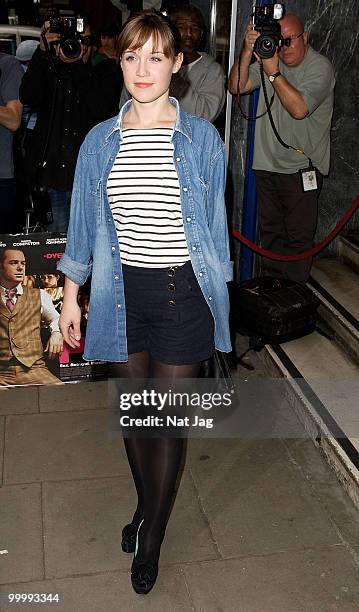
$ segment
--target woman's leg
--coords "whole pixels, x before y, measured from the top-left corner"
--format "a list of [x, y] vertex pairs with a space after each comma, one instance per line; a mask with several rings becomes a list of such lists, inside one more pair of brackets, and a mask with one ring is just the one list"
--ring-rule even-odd
[[[144, 521], [140, 531], [137, 559], [141, 562], [156, 563], [158, 560], [161, 543], [163, 539], [174, 495], [176, 482], [181, 464], [186, 440], [185, 438], [177, 438], [151, 438], [137, 441], [145, 451], [146, 458], [142, 465], [143, 471], [142, 476], [144, 508]], [[155, 379], [165, 378], [169, 381], [177, 379], [197, 378], [201, 364], [177, 365], [169, 365], [154, 361], [152, 365], [151, 377]]]
[[[143, 518], [144, 506], [143, 493], [144, 489], [145, 467], [147, 460], [147, 452], [148, 440], [139, 438], [139, 439], [128, 437], [124, 439], [125, 448], [136, 489], [137, 495], [137, 507], [133, 516], [132, 523], [137, 528]], [[127, 363], [119, 363], [113, 364], [113, 375], [120, 378], [135, 379], [147, 379], [149, 375], [149, 365], [150, 361], [148, 352], [131, 353]]]

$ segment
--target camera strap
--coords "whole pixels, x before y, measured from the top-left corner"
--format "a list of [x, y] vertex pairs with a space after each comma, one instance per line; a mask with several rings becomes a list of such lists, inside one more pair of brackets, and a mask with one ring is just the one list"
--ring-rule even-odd
[[271, 102], [269, 102], [267, 89], [266, 88], [264, 72], [263, 64], [264, 63], [260, 62], [260, 72], [261, 80], [265, 102], [271, 126], [276, 137], [280, 144], [285, 148], [294, 150], [298, 153], [303, 155], [307, 158], [309, 163], [309, 167], [313, 167], [310, 159], [303, 150], [292, 146], [283, 141], [278, 131], [274, 122], [273, 116], [271, 112], [271, 108], [274, 95], [274, 93], [272, 97]]
[[308, 167], [298, 170], [302, 189], [303, 192], [314, 191], [318, 189], [317, 173], [315, 168], [312, 163], [311, 159], [307, 156], [303, 150], [294, 147], [284, 142], [279, 134], [274, 122], [271, 110], [265, 83], [264, 71], [262, 61], [260, 64], [260, 72], [264, 96], [265, 101], [271, 126], [277, 139], [282, 146], [288, 149], [292, 149], [307, 158], [308, 162]]
[[[236, 97], [240, 112], [243, 118], [244, 118], [249, 121], [254, 121], [266, 115], [268, 112], [268, 106], [266, 103], [267, 109], [267, 110], [260, 114], [261, 115], [254, 116], [250, 116], [245, 113], [241, 105], [240, 99], [241, 95], [239, 91], [240, 77], [240, 66], [238, 61], [238, 72], [237, 89], [237, 93]], [[274, 92], [269, 103], [269, 109], [270, 109], [273, 103], [274, 99]]]

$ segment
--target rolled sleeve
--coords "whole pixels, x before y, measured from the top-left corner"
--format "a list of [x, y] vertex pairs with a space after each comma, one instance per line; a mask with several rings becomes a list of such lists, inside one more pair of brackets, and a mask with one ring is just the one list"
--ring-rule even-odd
[[86, 281], [90, 275], [92, 271], [92, 262], [86, 265], [75, 261], [65, 253], [61, 258], [57, 265], [57, 269], [63, 273], [67, 277], [75, 283], [79, 285], [83, 285]]

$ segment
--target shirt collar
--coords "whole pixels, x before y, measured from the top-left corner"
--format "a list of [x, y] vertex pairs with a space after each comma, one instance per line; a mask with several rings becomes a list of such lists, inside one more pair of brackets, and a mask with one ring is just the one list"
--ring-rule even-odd
[[[20, 282], [14, 289], [16, 290], [16, 294], [18, 295], [22, 295], [23, 293], [23, 286]], [[6, 289], [1, 285], [0, 286], [0, 293], [1, 297], [5, 297], [6, 293]]]
[[[177, 99], [173, 97], [169, 97], [170, 102], [176, 107], [176, 121], [174, 126], [174, 130], [181, 133], [187, 137], [190, 142], [192, 141], [192, 132], [189, 120], [187, 114], [180, 110], [180, 106]], [[123, 105], [118, 115], [111, 126], [110, 129], [105, 137], [107, 141], [111, 137], [114, 132], [119, 131], [119, 135], [120, 141], [122, 140], [121, 129], [124, 114], [128, 111], [133, 101], [130, 99]]]

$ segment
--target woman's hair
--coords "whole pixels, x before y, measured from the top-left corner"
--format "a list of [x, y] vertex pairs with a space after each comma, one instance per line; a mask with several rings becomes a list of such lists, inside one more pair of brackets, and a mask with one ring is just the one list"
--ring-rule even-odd
[[181, 36], [176, 26], [165, 16], [161, 13], [153, 10], [144, 10], [132, 16], [125, 24], [119, 37], [117, 49], [120, 56], [128, 49], [134, 50], [140, 48], [152, 37], [154, 42], [154, 47], [153, 51], [157, 50], [158, 42], [161, 41], [163, 46], [163, 51], [166, 57], [173, 59], [181, 52]]

